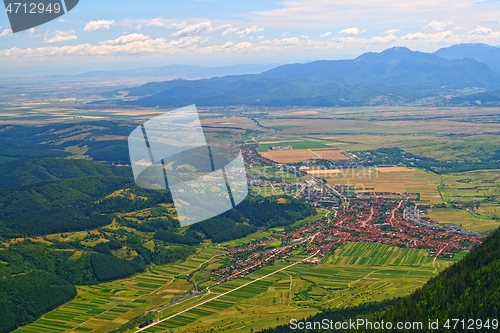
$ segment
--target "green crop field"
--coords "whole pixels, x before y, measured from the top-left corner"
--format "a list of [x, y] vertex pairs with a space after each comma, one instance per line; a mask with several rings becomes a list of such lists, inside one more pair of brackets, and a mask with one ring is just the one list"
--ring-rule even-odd
[[433, 258], [428, 256], [428, 252], [425, 250], [410, 249], [387, 246], [382, 244], [372, 243], [349, 243], [338, 248], [333, 255], [330, 255], [325, 261], [326, 264], [337, 265], [364, 265], [377, 266], [381, 265], [392, 266], [417, 266], [428, 265], [432, 262]]
[[[455, 260], [439, 259], [433, 264], [433, 258], [428, 257], [426, 251], [406, 249], [371, 243], [354, 243], [342, 246], [333, 253], [325, 256], [319, 265], [299, 264], [222, 296], [218, 296], [303, 259], [305, 255], [300, 248], [290, 257], [240, 278], [210, 288], [210, 293], [203, 293], [166, 308], [156, 314], [158, 318], [174, 317], [144, 331], [147, 332], [163, 332], [174, 329], [178, 332], [208, 332], [213, 328], [219, 330], [250, 332], [270, 326], [269, 322], [280, 324], [287, 323], [291, 317], [302, 318], [318, 312], [320, 307], [341, 307], [371, 301], [403, 296], [422, 285], [431, 277]], [[207, 243], [186, 261], [156, 267], [150, 272], [138, 274], [130, 278], [92, 286], [78, 286], [78, 296], [73, 300], [46, 314], [32, 324], [19, 328], [16, 332], [36, 333], [75, 332], [90, 332], [103, 333], [110, 329], [118, 327], [148, 310], [190, 293], [194, 287], [184, 277], [205, 264], [216, 263], [219, 255], [224, 253], [222, 245], [235, 246], [271, 236], [271, 232], [257, 232], [242, 239], [225, 243], [220, 246]], [[210, 275], [201, 270], [196, 274], [202, 280]], [[197, 306], [214, 297], [218, 299]], [[175, 315], [194, 306], [195, 307], [181, 314]]]
[[295, 149], [304, 149], [327, 148], [332, 148], [332, 146], [327, 144], [333, 144], [336, 142], [330, 142], [308, 141], [294, 141], [292, 142], [267, 143], [265, 143], [260, 145], [257, 150], [260, 151], [266, 151], [270, 150], [270, 147], [283, 146], [291, 146]]
[[454, 173], [447, 175], [442, 175], [442, 186], [439, 187], [445, 201], [458, 201], [467, 202], [475, 200], [482, 200], [494, 196], [500, 196], [500, 170], [482, 170], [459, 173]]
[[460, 225], [470, 231], [483, 232], [490, 231], [499, 227], [500, 225], [500, 221], [492, 219], [491, 217], [461, 209], [449, 208], [434, 208], [422, 217], [428, 217], [437, 222], [442, 223], [452, 223]]
[[19, 328], [15, 332], [44, 333], [50, 333], [74, 331], [79, 332], [104, 332], [110, 329], [119, 327], [133, 318], [142, 314], [146, 311], [180, 297], [193, 290], [193, 286], [183, 276], [196, 269], [214, 256], [226, 252], [222, 249], [209, 246], [200, 249], [198, 254], [194, 255], [184, 262], [179, 262], [163, 266], [157, 266], [150, 272], [138, 274], [130, 278], [92, 286], [78, 286], [78, 296], [73, 300], [46, 314], [32, 324]]

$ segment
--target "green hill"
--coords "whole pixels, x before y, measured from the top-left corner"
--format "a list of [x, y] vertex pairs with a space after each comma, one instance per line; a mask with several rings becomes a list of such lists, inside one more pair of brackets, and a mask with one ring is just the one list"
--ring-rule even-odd
[[123, 177], [132, 177], [132, 173], [130, 167], [118, 167], [86, 160], [44, 158], [40, 159], [28, 159], [11, 161], [6, 163], [0, 164], [0, 188], [7, 189], [48, 180], [78, 178], [92, 176]]

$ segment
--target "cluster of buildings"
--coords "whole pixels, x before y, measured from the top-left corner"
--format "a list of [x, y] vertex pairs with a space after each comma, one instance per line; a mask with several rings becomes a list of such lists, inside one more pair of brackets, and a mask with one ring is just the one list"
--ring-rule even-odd
[[275, 162], [263, 157], [259, 155], [256, 149], [258, 146], [258, 144], [244, 144], [246, 145], [241, 145], [240, 147], [244, 161], [246, 167], [251, 168], [255, 165], [265, 165], [272, 166], [276, 163]]
[[[212, 272], [219, 281], [225, 281], [244, 276], [256, 269], [270, 264], [277, 259], [286, 260], [298, 246], [305, 248], [309, 255], [317, 253], [316, 257], [308, 261], [309, 264], [317, 264], [322, 256], [341, 245], [353, 242], [373, 242], [393, 246], [429, 250], [430, 256], [441, 257], [450, 257], [462, 250], [470, 250], [473, 246], [481, 241], [481, 237], [478, 233], [457, 231], [453, 228], [446, 227], [433, 223], [431, 228], [415, 221], [414, 216], [419, 213], [412, 201], [406, 199], [390, 200], [382, 198], [376, 198], [372, 200], [365, 200], [351, 199], [348, 206], [339, 207], [335, 218], [331, 220], [327, 217], [292, 231], [274, 232], [275, 237], [236, 247], [229, 251], [231, 265]], [[277, 240], [281, 240], [281, 246], [271, 248], [266, 245]]]

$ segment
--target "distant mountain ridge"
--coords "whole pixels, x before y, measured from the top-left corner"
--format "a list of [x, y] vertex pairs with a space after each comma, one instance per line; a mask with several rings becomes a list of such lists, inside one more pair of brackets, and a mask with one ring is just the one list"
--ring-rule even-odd
[[259, 74], [237, 75], [197, 80], [177, 80], [149, 83], [129, 90], [129, 96], [138, 96], [137, 100], [122, 103], [153, 107], [176, 107], [190, 104], [205, 105], [216, 105], [309, 106], [339, 106], [397, 104], [412, 102], [425, 98], [457, 94], [462, 90], [477, 91], [500, 89], [500, 76], [485, 64], [469, 58], [449, 60], [433, 54], [412, 51], [404, 47], [395, 47], [379, 53], [366, 53], [352, 60], [324, 60], [301, 64], [283, 65]]
[[227, 66], [205, 67], [207, 66], [188, 65], [176, 64], [157, 67], [150, 67], [121, 70], [105, 70], [86, 72], [78, 74], [68, 75], [48, 75], [42, 76], [42, 78], [57, 79], [63, 80], [68, 79], [118, 79], [140, 77], [163, 78], [168, 77], [172, 79], [182, 78], [187, 79], [209, 78], [211, 77], [231, 75], [254, 74], [263, 72], [280, 65], [275, 63], [273, 64], [242, 64]]
[[453, 45], [449, 47], [440, 49], [433, 53], [438, 56], [447, 59], [459, 59], [470, 58], [487, 65], [493, 70], [498, 73], [500, 73], [500, 48], [486, 44], [474, 43], [468, 43], [466, 44], [461, 44]]

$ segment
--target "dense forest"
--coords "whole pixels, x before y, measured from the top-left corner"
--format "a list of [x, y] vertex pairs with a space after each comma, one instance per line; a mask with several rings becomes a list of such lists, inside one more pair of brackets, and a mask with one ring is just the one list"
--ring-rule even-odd
[[286, 226], [312, 215], [316, 214], [316, 210], [307, 203], [302, 200], [295, 199], [284, 196], [275, 196], [265, 198], [261, 196], [256, 196], [247, 198], [235, 208], [228, 211], [216, 217], [191, 226], [195, 230], [202, 233], [208, 238], [215, 242], [222, 242], [243, 237], [258, 230], [259, 227], [267, 227]]
[[4, 163], [0, 163], [0, 189], [8, 189], [31, 184], [42, 181], [50, 180], [79, 178], [91, 176], [122, 177], [132, 177], [132, 172], [130, 167], [118, 167], [86, 160], [45, 158], [39, 159], [27, 159], [15, 160]]
[[[95, 228], [111, 223], [114, 214], [139, 210], [156, 206], [161, 203], [171, 203], [172, 199], [168, 191], [145, 190], [135, 185], [133, 178], [96, 176], [61, 180], [45, 181], [6, 190], [0, 190], [0, 222], [13, 231], [28, 234], [46, 234]], [[131, 196], [126, 197], [122, 196], [108, 197], [115, 191], [128, 188], [132, 194], [141, 198], [136, 200]]]
[[[72, 155], [65, 148], [72, 146], [85, 147], [87, 156], [97, 161], [126, 165], [130, 163], [126, 138], [138, 124], [134, 122], [122, 121], [94, 121], [92, 122], [52, 124], [40, 126], [0, 125], [0, 164], [4, 162], [27, 159], [54, 158], [64, 158]], [[48, 179], [45, 170], [34, 170], [42, 179]], [[96, 138], [110, 135], [116, 136], [114, 140], [101, 140]], [[36, 173], [32, 178], [37, 178]], [[120, 139], [116, 139], [119, 135]]]
[[0, 279], [0, 333], [6, 333], [31, 322], [41, 315], [74, 298], [77, 294], [75, 286], [53, 274], [42, 271], [33, 271], [25, 274], [21, 274]]

